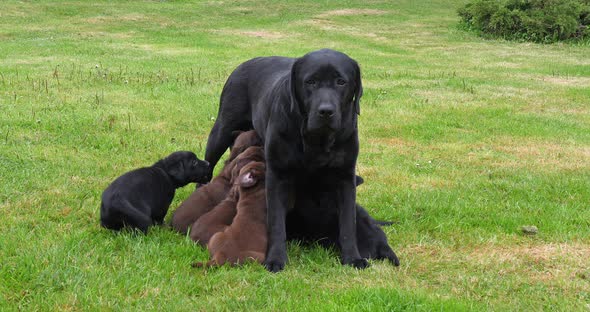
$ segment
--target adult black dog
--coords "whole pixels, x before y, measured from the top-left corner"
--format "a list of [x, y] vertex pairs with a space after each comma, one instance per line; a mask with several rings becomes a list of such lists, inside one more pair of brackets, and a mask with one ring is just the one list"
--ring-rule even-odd
[[114, 230], [119, 230], [126, 226], [138, 229], [146, 234], [150, 225], [161, 224], [174, 197], [175, 190], [192, 182], [203, 183], [210, 179], [209, 174], [210, 170], [208, 162], [199, 160], [193, 152], [180, 151], [173, 153], [167, 157], [157, 162], [152, 166], [136, 169], [126, 173], [114, 180], [103, 192], [100, 213], [101, 225], [106, 228]]
[[357, 125], [357, 115], [360, 111], [359, 102], [362, 92], [361, 73], [357, 62], [341, 52], [325, 49], [309, 53], [300, 58], [272, 57], [255, 58], [240, 65], [229, 77], [222, 92], [218, 116], [208, 139], [205, 159], [214, 167], [221, 156], [232, 142], [232, 131], [254, 129], [264, 141], [267, 165], [266, 178], [269, 242], [265, 265], [268, 270], [275, 272], [282, 270], [287, 260], [285, 223], [288, 212], [294, 209], [299, 186], [319, 178], [324, 181], [326, 190], [337, 204], [333, 206], [338, 216], [338, 237], [342, 263], [363, 269], [368, 266], [367, 260], [361, 257], [357, 246], [355, 171], [359, 147]]

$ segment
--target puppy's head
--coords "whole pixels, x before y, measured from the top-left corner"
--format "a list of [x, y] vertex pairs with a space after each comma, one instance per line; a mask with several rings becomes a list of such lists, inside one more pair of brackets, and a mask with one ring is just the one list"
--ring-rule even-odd
[[231, 147], [231, 151], [229, 156], [228, 161], [232, 161], [234, 159], [240, 154], [245, 151], [248, 147], [253, 146], [262, 146], [263, 144], [262, 140], [254, 130], [253, 130], [243, 132], [241, 131], [236, 131], [233, 133], [235, 137], [236, 136], [232, 146]]
[[160, 161], [164, 170], [172, 179], [179, 188], [191, 182], [202, 183], [207, 183], [210, 179], [210, 166], [208, 162], [203, 160], [199, 160], [194, 153], [187, 151], [179, 151], [171, 154], [167, 157]]
[[362, 94], [362, 86], [360, 69], [356, 61], [341, 52], [327, 49], [323, 49], [309, 53], [297, 60], [294, 64], [291, 71], [291, 89], [292, 99], [291, 110], [298, 110], [306, 118], [305, 131], [314, 134], [328, 133], [337, 131], [343, 127], [355, 127], [350, 123], [357, 123], [354, 114], [360, 114], [360, 98]]
[[257, 162], [251, 162], [246, 165], [240, 170], [239, 175], [237, 179], [237, 183], [241, 189], [250, 189], [256, 186], [262, 186], [265, 179], [265, 163], [256, 161]]
[[260, 146], [251, 146], [247, 148], [233, 160], [233, 165], [232, 169], [231, 178], [232, 184], [239, 175], [242, 168], [252, 162], [264, 162], [264, 149]]

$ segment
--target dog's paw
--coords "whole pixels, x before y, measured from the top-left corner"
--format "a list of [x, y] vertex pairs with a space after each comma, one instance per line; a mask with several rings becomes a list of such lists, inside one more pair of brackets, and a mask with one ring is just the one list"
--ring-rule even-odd
[[206, 263], [202, 262], [195, 262], [191, 264], [191, 267], [195, 268], [199, 268], [207, 266], [206, 265]]
[[273, 273], [279, 272], [283, 270], [287, 261], [286, 249], [282, 248], [273, 248], [268, 251], [266, 258], [263, 264], [267, 270]]
[[397, 256], [391, 249], [388, 254], [384, 255], [385, 260], [386, 259], [395, 266], [399, 266], [400, 264], [399, 258]]
[[268, 260], [263, 263], [265, 267], [268, 271], [273, 273], [277, 273], [283, 270], [285, 266], [285, 261], [275, 260]]
[[363, 258], [351, 259], [353, 258], [350, 258], [346, 259], [342, 259], [342, 261], [341, 261], [343, 265], [350, 265], [357, 269], [364, 269], [370, 266], [370, 265], [367, 259]]
[[354, 267], [357, 269], [364, 269], [369, 267], [370, 265], [367, 259], [363, 258], [361, 258], [353, 260], [352, 265]]
[[401, 264], [400, 263], [399, 259], [395, 253], [389, 246], [389, 245], [385, 244], [384, 247], [382, 244], [378, 250], [376, 259], [383, 260], [387, 260], [395, 266], [399, 266]]

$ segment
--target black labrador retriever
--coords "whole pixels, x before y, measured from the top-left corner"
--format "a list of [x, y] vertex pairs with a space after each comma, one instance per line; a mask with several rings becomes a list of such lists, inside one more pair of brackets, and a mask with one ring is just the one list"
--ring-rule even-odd
[[126, 226], [138, 229], [146, 234], [149, 226], [162, 223], [177, 188], [184, 186], [192, 182], [204, 183], [210, 180], [210, 167], [208, 162], [199, 160], [194, 153], [185, 151], [178, 151], [157, 162], [153, 166], [136, 169], [126, 173], [116, 179], [107, 187], [103, 193], [100, 213], [101, 225], [106, 228], [118, 231]]
[[[300, 58], [272, 57], [255, 58], [239, 65], [229, 77], [222, 91], [218, 116], [209, 136], [205, 158], [213, 167], [232, 142], [232, 131], [254, 129], [264, 141], [267, 166], [266, 176], [267, 214], [269, 241], [265, 265], [270, 272], [277, 272], [283, 269], [287, 260], [286, 247], [286, 214], [294, 209], [308, 209], [294, 204], [303, 184], [320, 179], [324, 182], [325, 191], [334, 203], [333, 208], [338, 220], [338, 241], [341, 253], [341, 263], [360, 268], [368, 267], [368, 261], [361, 257], [357, 244], [355, 170], [359, 148], [357, 124], [357, 115], [360, 111], [359, 101], [362, 94], [361, 72], [357, 62], [341, 52], [324, 49], [309, 53]], [[303, 215], [313, 215], [314, 211], [305, 211]]]

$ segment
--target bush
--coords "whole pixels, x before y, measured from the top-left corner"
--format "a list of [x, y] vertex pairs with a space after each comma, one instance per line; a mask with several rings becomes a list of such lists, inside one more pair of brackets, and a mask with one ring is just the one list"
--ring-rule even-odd
[[590, 0], [507, 0], [503, 1], [493, 0], [474, 0], [457, 11], [463, 23], [470, 28], [492, 36], [513, 40], [528, 40], [537, 42], [550, 43], [562, 40], [590, 38]]

